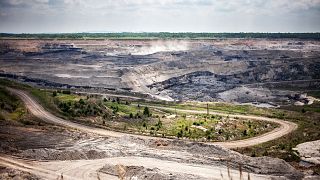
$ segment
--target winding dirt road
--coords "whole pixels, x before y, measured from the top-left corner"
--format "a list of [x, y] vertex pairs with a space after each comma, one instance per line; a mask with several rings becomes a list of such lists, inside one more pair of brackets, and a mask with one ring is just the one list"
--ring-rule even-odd
[[[210, 112], [210, 114], [225, 116], [242, 118], [256, 120], [266, 121], [276, 123], [280, 125], [279, 127], [267, 133], [254, 137], [242, 140], [231, 141], [227, 142], [215, 142], [209, 144], [214, 144], [222, 146], [228, 148], [232, 148], [253, 146], [259, 144], [276, 139], [285, 135], [293, 131], [297, 128], [297, 124], [291, 122], [278, 119], [248, 115], [233, 115], [221, 113], [214, 112]], [[120, 137], [129, 134], [107, 130], [104, 129], [91, 127], [71, 122], [55, 116], [44, 109], [43, 107], [24, 91], [10, 88], [7, 88], [12, 92], [22, 99], [29, 111], [37, 117], [47, 122], [77, 129], [83, 131], [97, 134], [105, 136], [116, 137]], [[206, 111], [176, 109], [167, 107], [150, 106], [148, 107], [159, 109], [169, 110], [182, 112], [195, 113], [206, 113]], [[153, 137], [138, 135], [130, 134], [133, 136], [145, 139], [155, 139], [158, 137]]]
[[[182, 174], [189, 173], [199, 177], [201, 179], [210, 179], [217, 180], [225, 178], [228, 179], [237, 179], [241, 177], [245, 180], [249, 175], [246, 171], [240, 174], [239, 170], [233, 169], [229, 169], [225, 166], [212, 166], [200, 164], [181, 163], [153, 158], [139, 157], [131, 156], [133, 157], [116, 157], [99, 159], [89, 160], [56, 161], [48, 161], [42, 162], [32, 161], [28, 161], [4, 155], [5, 156], [0, 157], [0, 165], [31, 173], [39, 177], [50, 180], [79, 180], [77, 179], [90, 180], [104, 179], [113, 180], [119, 180], [118, 176], [108, 174], [99, 172], [99, 169], [106, 165], [116, 165], [120, 164], [126, 166], [142, 166], [148, 168], [156, 168], [161, 170], [161, 172], [166, 173]], [[250, 174], [250, 179], [261, 180], [267, 180], [281, 178], [283, 176], [274, 176], [251, 173]]]
[[[266, 121], [276, 123], [280, 125], [279, 127], [271, 131], [266, 133], [259, 136], [254, 137], [242, 140], [231, 141], [225, 142], [216, 142], [210, 144], [214, 144], [229, 148], [245, 147], [252, 146], [266, 142], [279, 138], [293, 131], [297, 128], [297, 124], [291, 122], [273, 118], [262, 117], [258, 116], [250, 115], [235, 115], [216, 112], [209, 112], [209, 114], [216, 115], [224, 116], [228, 116], [234, 118], [238, 118], [256, 120]], [[201, 113], [206, 114], [207, 112], [208, 111], [192, 110], [177, 109], [168, 107], [152, 106], [148, 105], [148, 107], [159, 109], [174, 111], [184, 112], [186, 113], [199, 114]]]
[[[9, 156], [0, 154], [0, 165], [2, 165], [23, 171], [29, 172], [45, 179], [111, 179], [118, 179], [117, 176], [99, 172], [100, 168], [107, 164], [110, 165], [115, 165], [120, 164], [126, 166], [142, 166], [146, 168], [156, 168], [160, 170], [164, 173], [183, 174], [189, 173], [193, 175], [197, 176], [201, 179], [224, 179], [221, 177], [230, 177], [232, 179], [238, 179], [240, 176], [247, 177], [248, 173], [240, 173], [239, 170], [229, 168], [223, 165], [210, 165], [178, 162], [157, 158], [129, 156], [127, 157], [114, 157], [90, 160], [85, 159], [81, 160], [53, 161], [44, 161], [44, 162], [24, 160]], [[25, 92], [24, 91], [8, 88], [12, 92], [19, 96], [23, 101], [30, 112], [39, 118], [45, 121], [52, 123], [77, 129], [82, 131], [99, 134], [104, 136], [119, 137], [123, 136], [127, 134], [86, 126], [68, 121], [55, 116], [48, 112]], [[252, 138], [244, 140], [228, 142], [220, 142], [212, 143], [231, 148], [238, 147], [243, 147], [257, 144], [280, 137], [294, 130], [297, 126], [296, 124], [280, 120], [254, 116], [234, 115], [229, 115], [231, 117], [237, 117], [275, 122], [280, 124], [280, 127], [266, 134]], [[276, 179], [281, 177], [279, 176], [261, 175], [261, 174], [250, 173], [250, 179]], [[203, 113], [202, 111], [186, 110], [176, 110], [178, 111], [194, 113]], [[138, 137], [147, 139], [157, 137], [152, 137], [136, 135], [131, 135]], [[152, 108], [167, 109], [172, 110], [171, 108], [159, 107], [154, 107]], [[211, 114], [228, 115], [225, 114], [211, 112]]]

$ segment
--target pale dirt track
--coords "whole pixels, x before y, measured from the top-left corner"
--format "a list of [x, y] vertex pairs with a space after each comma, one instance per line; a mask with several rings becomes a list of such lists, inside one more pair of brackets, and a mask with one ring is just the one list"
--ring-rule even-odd
[[[258, 116], [250, 115], [235, 115], [216, 112], [209, 112], [209, 114], [216, 115], [224, 116], [228, 116], [234, 118], [239, 118], [257, 120], [266, 121], [276, 123], [280, 125], [279, 127], [267, 133], [254, 137], [242, 140], [231, 141], [227, 142], [216, 142], [210, 144], [216, 144], [227, 148], [231, 148], [244, 147], [252, 146], [266, 142], [279, 138], [293, 131], [297, 128], [297, 124], [291, 122], [273, 118], [262, 117]], [[152, 106], [148, 106], [148, 107], [166, 110], [176, 111], [190, 113], [196, 114], [199, 113], [207, 113], [207, 111], [192, 110], [188, 110], [178, 109], [166, 107]]]
[[[252, 146], [273, 140], [283, 136], [293, 131], [297, 128], [297, 124], [291, 122], [278, 119], [248, 115], [234, 115], [215, 112], [210, 112], [210, 114], [248, 119], [266, 121], [277, 123], [281, 126], [267, 133], [254, 137], [242, 140], [231, 141], [227, 142], [215, 142], [209, 144], [214, 144], [229, 148], [245, 147]], [[91, 127], [71, 122], [55, 116], [47, 111], [38, 103], [27, 94], [23, 91], [10, 88], [7, 88], [12, 92], [20, 97], [26, 105], [29, 111], [37, 117], [45, 121], [52, 123], [58, 124], [64, 126], [74, 128], [83, 131], [97, 134], [105, 136], [116, 137], [120, 137], [129, 134], [107, 130], [104, 129]], [[149, 106], [149, 107], [153, 108], [184, 112], [193, 113], [206, 113], [206, 111], [176, 109], [167, 107]], [[157, 137], [151, 137], [139, 135], [130, 134], [130, 135], [141, 138], [148, 139], [154, 139]]]
[[[99, 172], [99, 169], [103, 167], [105, 164], [114, 165], [120, 164], [127, 166], [143, 166], [149, 168], [157, 168], [166, 173], [182, 174], [189, 173], [197, 176], [202, 179], [223, 179], [222, 177], [228, 179], [230, 173], [230, 179], [240, 179], [240, 173], [238, 170], [230, 169], [224, 166], [213, 166], [198, 164], [181, 163], [170, 161], [151, 158], [139, 157], [117, 157], [100, 159], [90, 160], [57, 161], [41, 162], [23, 160], [8, 156], [0, 156], [0, 165], [2, 165], [19, 170], [31, 173], [45, 179], [54, 180], [61, 179], [61, 175], [63, 175], [63, 179], [70, 180], [74, 179], [93, 180], [101, 179], [114, 180], [118, 180], [117, 176], [107, 174]], [[272, 176], [250, 173], [250, 178], [257, 180], [264, 180], [268, 179], [279, 178], [279, 176]], [[248, 173], [242, 171], [242, 178], [247, 180]]]
[[[99, 169], [103, 167], [105, 164], [114, 165], [120, 164], [127, 166], [133, 165], [136, 166], [142, 166], [146, 168], [157, 168], [164, 173], [183, 174], [188, 173], [197, 176], [201, 179], [222, 179], [221, 175], [227, 179], [229, 173], [232, 179], [239, 179], [240, 175], [239, 171], [234, 169], [229, 169], [223, 165], [212, 165], [185, 163], [171, 161], [169, 160], [145, 157], [138, 157], [134, 156], [124, 157], [113, 157], [100, 159], [88, 160], [49, 161], [47, 162], [28, 161], [5, 155], [0, 155], [0, 164], [9, 167], [23, 171], [29, 172], [42, 178], [47, 179], [61, 179], [61, 174], [63, 174], [63, 179], [109, 179], [107, 180], [116, 179], [119, 177], [99, 172]], [[8, 89], [12, 92], [18, 95], [24, 102], [30, 112], [39, 118], [48, 122], [81, 130], [82, 131], [93, 133], [105, 136], [120, 137], [128, 134], [116, 132], [90, 127], [67, 121], [57, 117], [48, 112], [42, 107], [26, 93], [20, 90]], [[230, 142], [213, 143], [228, 147], [232, 147], [256, 144], [280, 137], [285, 134], [290, 132], [296, 128], [295, 124], [284, 121], [274, 119], [251, 116], [229, 115], [231, 117], [235, 116], [245, 118], [256, 119], [270, 121], [279, 123], [281, 127], [267, 134], [246, 140]], [[277, 176], [273, 176], [254, 174], [250, 174], [250, 179], [265, 179], [280, 178]], [[183, 111], [193, 113], [202, 113], [202, 111], [180, 110]], [[151, 137], [136, 135], [131, 135], [147, 139], [156, 137]], [[247, 179], [248, 173], [243, 172], [243, 179]], [[287, 133], [283, 133], [284, 130]]]

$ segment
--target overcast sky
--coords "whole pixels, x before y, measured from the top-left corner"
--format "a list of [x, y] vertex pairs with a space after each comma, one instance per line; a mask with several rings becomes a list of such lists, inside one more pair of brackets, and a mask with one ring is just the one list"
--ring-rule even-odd
[[0, 0], [0, 32], [25, 33], [40, 33], [69, 32], [125, 32], [196, 32], [320, 32], [320, 0]]

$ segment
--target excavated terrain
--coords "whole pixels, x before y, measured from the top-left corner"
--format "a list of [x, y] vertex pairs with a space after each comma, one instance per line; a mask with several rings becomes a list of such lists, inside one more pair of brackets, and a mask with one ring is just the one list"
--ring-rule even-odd
[[[114, 92], [129, 96], [133, 93], [144, 94], [152, 98], [171, 101], [213, 101], [249, 103], [266, 107], [287, 104], [312, 104], [311, 98], [306, 95], [309, 91], [320, 89], [320, 41], [289, 39], [284, 40], [264, 39], [226, 39], [204, 40], [24, 40], [1, 40], [0, 42], [0, 77], [18, 80], [42, 87], [65, 88], [72, 88], [76, 91], [105, 92]], [[86, 133], [71, 127], [59, 127], [41, 121], [42, 125], [32, 125], [0, 124], [0, 179], [20, 178], [25, 179], [117, 179], [122, 177], [126, 179], [214, 179], [284, 179], [303, 179], [306, 175], [281, 159], [266, 157], [250, 157], [217, 145], [186, 141], [182, 139], [158, 139], [127, 135], [109, 136], [93, 134], [93, 131]], [[313, 152], [308, 152], [304, 154], [308, 158]], [[36, 111], [41, 108], [32, 108]]]
[[[84, 176], [79, 169], [84, 169], [84, 171], [97, 172], [101, 178], [112, 179], [116, 179], [121, 176], [119, 169], [124, 169], [126, 178], [132, 178], [135, 176], [140, 179], [210, 179], [213, 177], [220, 178], [214, 175], [214, 172], [228, 177], [227, 172], [231, 177], [235, 177], [239, 176], [239, 169], [241, 165], [240, 175], [247, 176], [249, 172], [252, 178], [264, 179], [273, 178], [280, 178], [298, 179], [303, 177], [302, 173], [296, 170], [286, 162], [280, 159], [265, 157], [249, 157], [216, 145], [211, 145], [192, 142], [187, 142], [179, 140], [165, 140], [143, 139], [130, 136], [123, 136], [119, 138], [109, 138], [100, 136], [93, 134], [88, 134], [48, 125], [44, 128], [34, 126], [26, 127], [7, 125], [7, 129], [0, 128], [0, 134], [4, 135], [1, 140], [1, 144], [0, 153], [14, 156], [27, 160], [31, 160], [34, 168], [39, 167], [59, 173], [85, 179], [94, 177], [88, 176]], [[22, 175], [20, 171], [11, 172], [11, 169], [3, 169], [2, 177], [10, 176], [14, 177], [17, 172], [19, 177], [29, 176], [34, 177], [28, 179], [36, 179], [36, 177], [25, 172]], [[206, 168], [213, 168], [212, 172], [193, 173], [195, 167], [206, 170]], [[189, 173], [181, 170], [191, 168]]]
[[247, 103], [262, 103], [267, 105], [295, 103], [298, 101], [305, 104], [309, 103], [308, 98], [292, 98], [297, 94], [301, 94], [308, 91], [302, 91], [295, 92], [297, 86], [289, 86], [293, 84], [298, 84], [300, 88], [307, 90], [320, 89], [320, 41], [289, 39], [284, 40], [264, 39], [216, 39], [214, 40], [1, 40], [0, 64], [1, 62], [0, 72], [1, 76], [49, 87], [70, 87], [87, 90], [93, 88], [97, 91], [120, 91], [124, 93], [135, 92], [146, 94], [154, 98], [165, 100], [202, 101], [217, 101]]

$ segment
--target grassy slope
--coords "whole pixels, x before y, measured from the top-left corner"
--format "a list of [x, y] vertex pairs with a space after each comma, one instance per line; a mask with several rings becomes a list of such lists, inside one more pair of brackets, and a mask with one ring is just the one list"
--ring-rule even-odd
[[[2, 86], [0, 86], [0, 124], [4, 125], [8, 124], [19, 125], [33, 125], [37, 124], [38, 125], [40, 124], [37, 118], [28, 113], [22, 101], [14, 95], [13, 95], [7, 90]], [[3, 85], [2, 82], [1, 85]]]
[[54, 104], [54, 99], [52, 96], [52, 92], [48, 91], [46, 91], [31, 87], [31, 86], [4, 79], [0, 79], [0, 84], [4, 87], [10, 87], [24, 90], [28, 92], [43, 106], [49, 111], [56, 115], [62, 117], [61, 112]]
[[11, 95], [5, 88], [1, 87], [0, 88], [0, 120], [18, 120], [24, 115], [25, 111], [25, 110], [21, 101], [14, 96]]

